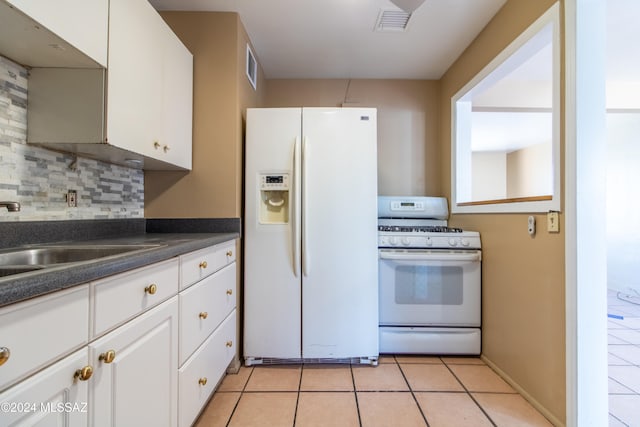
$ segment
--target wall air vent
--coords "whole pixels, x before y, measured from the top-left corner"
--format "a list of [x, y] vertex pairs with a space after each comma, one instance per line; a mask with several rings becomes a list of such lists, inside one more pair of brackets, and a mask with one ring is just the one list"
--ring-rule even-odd
[[412, 14], [400, 10], [395, 9], [391, 10], [381, 10], [378, 17], [375, 27], [375, 31], [380, 32], [404, 32], [407, 28]]

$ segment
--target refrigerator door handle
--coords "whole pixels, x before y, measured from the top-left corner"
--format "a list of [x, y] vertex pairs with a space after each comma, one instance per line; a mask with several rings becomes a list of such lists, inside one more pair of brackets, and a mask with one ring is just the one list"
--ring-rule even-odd
[[309, 212], [307, 208], [307, 168], [309, 156], [310, 155], [308, 147], [308, 139], [305, 135], [303, 138], [302, 151], [302, 191], [301, 195], [302, 201], [302, 243], [303, 241], [302, 250], [302, 267], [304, 276], [309, 276], [310, 272], [310, 256], [307, 243], [308, 239], [308, 218]]
[[299, 233], [300, 229], [299, 222], [299, 215], [300, 211], [299, 204], [299, 190], [300, 142], [299, 137], [296, 137], [293, 147], [292, 166], [292, 186], [290, 200], [293, 210], [290, 223], [291, 230], [292, 258], [292, 266], [295, 278], [299, 277], [298, 267], [299, 259], [300, 242]]

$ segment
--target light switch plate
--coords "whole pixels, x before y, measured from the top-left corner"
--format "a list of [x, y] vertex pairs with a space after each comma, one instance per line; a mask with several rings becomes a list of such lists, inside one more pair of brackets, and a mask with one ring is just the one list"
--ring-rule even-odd
[[548, 212], [547, 217], [547, 229], [549, 233], [559, 233], [559, 217], [558, 212]]

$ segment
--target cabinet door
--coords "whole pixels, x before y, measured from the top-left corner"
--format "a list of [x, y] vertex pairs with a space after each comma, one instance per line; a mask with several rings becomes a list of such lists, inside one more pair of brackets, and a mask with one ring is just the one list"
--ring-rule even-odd
[[152, 157], [156, 157], [161, 141], [162, 126], [160, 122], [162, 97], [162, 84], [163, 46], [158, 41], [158, 34], [162, 34], [163, 20], [146, 0], [111, 0], [109, 12], [109, 46], [107, 96], [107, 139], [110, 144]]
[[79, 427], [87, 425], [89, 407], [88, 402], [88, 387], [92, 378], [82, 381], [74, 377], [75, 372], [88, 365], [88, 353], [86, 347], [74, 353], [0, 394], [0, 401], [3, 405], [9, 405], [5, 410], [4, 406], [0, 420], [0, 424], [4, 426], [60, 426]]
[[89, 345], [90, 360], [95, 369], [89, 394], [91, 425], [98, 426], [175, 426], [177, 422], [177, 363], [178, 305], [176, 296], [120, 327]]
[[169, 27], [165, 26], [163, 32], [164, 48], [162, 120], [163, 129], [162, 136], [162, 153], [166, 161], [186, 169], [192, 169], [192, 135], [193, 81], [193, 56], [182, 43]]

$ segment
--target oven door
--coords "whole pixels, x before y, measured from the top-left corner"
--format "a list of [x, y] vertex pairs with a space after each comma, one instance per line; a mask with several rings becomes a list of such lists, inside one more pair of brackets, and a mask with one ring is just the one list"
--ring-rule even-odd
[[379, 249], [379, 291], [380, 325], [387, 326], [460, 326], [479, 327], [481, 323], [481, 250]]

